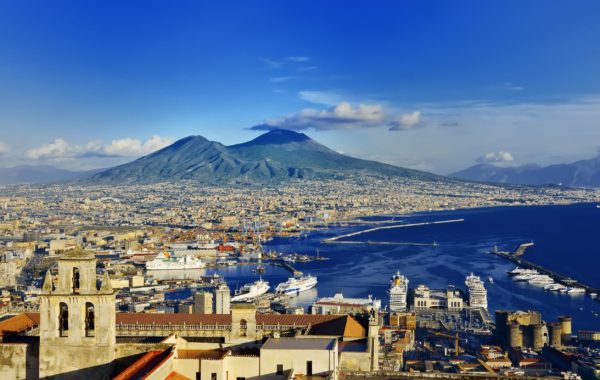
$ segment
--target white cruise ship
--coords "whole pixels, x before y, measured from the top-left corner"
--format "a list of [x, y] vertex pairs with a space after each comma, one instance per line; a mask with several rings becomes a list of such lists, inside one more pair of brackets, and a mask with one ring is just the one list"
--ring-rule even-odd
[[261, 295], [265, 294], [269, 289], [269, 283], [261, 278], [253, 283], [247, 284], [241, 287], [239, 291], [235, 293], [231, 300], [233, 302], [238, 302], [249, 301], [254, 299]]
[[390, 285], [388, 290], [389, 300], [389, 307], [391, 312], [406, 311], [407, 309], [407, 303], [408, 285], [409, 281], [403, 274], [402, 276], [398, 270], [395, 275], [393, 275], [390, 281]]
[[186, 256], [179, 258], [171, 258], [168, 253], [163, 253], [158, 255], [155, 259], [146, 263], [146, 270], [172, 270], [195, 269], [200, 269], [205, 268], [205, 263], [198, 259], [191, 256]]
[[277, 293], [291, 295], [298, 294], [305, 291], [309, 290], [313, 288], [317, 285], [317, 278], [310, 275], [305, 276], [297, 277], [291, 277], [285, 282], [278, 285], [275, 289]]
[[472, 273], [466, 277], [465, 283], [467, 286], [467, 290], [469, 298], [469, 305], [472, 307], [479, 307], [487, 309], [488, 305], [487, 298], [487, 291], [482, 280], [477, 276]]

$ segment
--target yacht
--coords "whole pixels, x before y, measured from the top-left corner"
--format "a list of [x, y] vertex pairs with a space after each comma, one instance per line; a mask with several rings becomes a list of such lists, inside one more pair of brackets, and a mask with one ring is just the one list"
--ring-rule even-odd
[[281, 294], [296, 295], [302, 292], [308, 291], [313, 288], [317, 285], [317, 278], [310, 275], [295, 277], [290, 277], [285, 283], [280, 283], [275, 289], [277, 293]]
[[487, 291], [482, 280], [477, 276], [472, 273], [466, 277], [465, 283], [467, 286], [467, 290], [469, 297], [469, 305], [472, 307], [478, 307], [487, 309], [488, 305], [487, 298]]
[[538, 285], [545, 285], [552, 284], [555, 282], [554, 281], [550, 276], [546, 275], [536, 275], [531, 277], [531, 278], [527, 280], [529, 284]]
[[389, 299], [389, 307], [391, 312], [403, 311], [407, 311], [407, 302], [408, 286], [409, 280], [403, 275], [399, 271], [391, 278], [388, 291]]
[[235, 293], [231, 300], [232, 302], [236, 302], [249, 301], [254, 299], [261, 295], [265, 294], [269, 289], [269, 283], [261, 278], [253, 283], [243, 285], [239, 291]]
[[585, 289], [584, 288], [574, 287], [570, 287], [567, 289], [567, 293], [570, 294], [583, 294], [585, 293]]

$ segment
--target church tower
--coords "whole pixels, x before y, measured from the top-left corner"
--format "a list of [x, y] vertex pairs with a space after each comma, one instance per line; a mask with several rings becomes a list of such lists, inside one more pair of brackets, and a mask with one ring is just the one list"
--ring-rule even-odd
[[96, 259], [93, 253], [78, 248], [61, 255], [58, 261], [58, 277], [56, 283], [48, 270], [40, 297], [40, 335], [39, 372], [40, 378], [84, 378], [88, 380], [109, 378], [115, 354], [116, 337], [115, 316], [115, 293], [110, 284], [110, 280], [106, 272], [99, 288], [97, 284], [96, 273]]

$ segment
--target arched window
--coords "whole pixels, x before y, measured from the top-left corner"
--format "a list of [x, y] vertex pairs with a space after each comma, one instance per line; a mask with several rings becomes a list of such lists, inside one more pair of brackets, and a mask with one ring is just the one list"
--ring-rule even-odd
[[95, 326], [95, 311], [93, 303], [89, 302], [86, 302], [85, 307], [85, 327], [86, 337], [90, 337], [94, 336]]
[[68, 336], [69, 322], [69, 317], [68, 306], [65, 302], [60, 302], [59, 305], [59, 336], [64, 337]]
[[73, 288], [73, 293], [75, 294], [79, 294], [80, 280], [80, 276], [79, 269], [76, 267], [74, 267], [73, 270], [72, 282]]

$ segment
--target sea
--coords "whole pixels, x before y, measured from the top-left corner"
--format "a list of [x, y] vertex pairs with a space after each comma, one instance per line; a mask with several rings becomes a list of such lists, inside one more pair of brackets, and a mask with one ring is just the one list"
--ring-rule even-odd
[[[329, 260], [294, 263], [294, 268], [318, 277], [317, 288], [298, 297], [291, 305], [307, 307], [318, 298], [341, 293], [346, 297], [365, 297], [369, 295], [382, 300], [383, 306], [388, 303], [387, 290], [390, 277], [398, 270], [408, 278], [412, 287], [422, 284], [435, 289], [451, 285], [465, 289], [465, 277], [472, 272], [482, 278], [488, 291], [489, 312], [493, 316], [495, 310], [539, 310], [546, 321], [554, 321], [561, 315], [573, 316], [573, 329], [600, 330], [600, 303], [587, 295], [571, 295], [549, 292], [538, 286], [512, 280], [506, 273], [516, 265], [489, 252], [495, 248], [509, 251], [526, 242], [533, 242], [534, 246], [526, 251], [523, 258], [600, 289], [600, 209], [594, 204], [576, 204], [563, 206], [513, 206], [378, 216], [364, 219], [364, 224], [324, 228], [299, 237], [278, 237], [266, 243], [263, 249], [286, 253], [317, 254]], [[361, 242], [377, 241], [426, 244], [411, 245], [325, 244], [324, 239], [380, 226], [450, 220], [465, 219], [460, 222], [378, 230], [343, 239]], [[220, 273], [233, 290], [258, 278], [254, 264], [233, 267], [206, 269], [205, 274]], [[291, 273], [280, 267], [267, 265], [262, 277], [274, 287], [288, 278]], [[178, 298], [189, 295], [184, 293], [168, 296]]]

